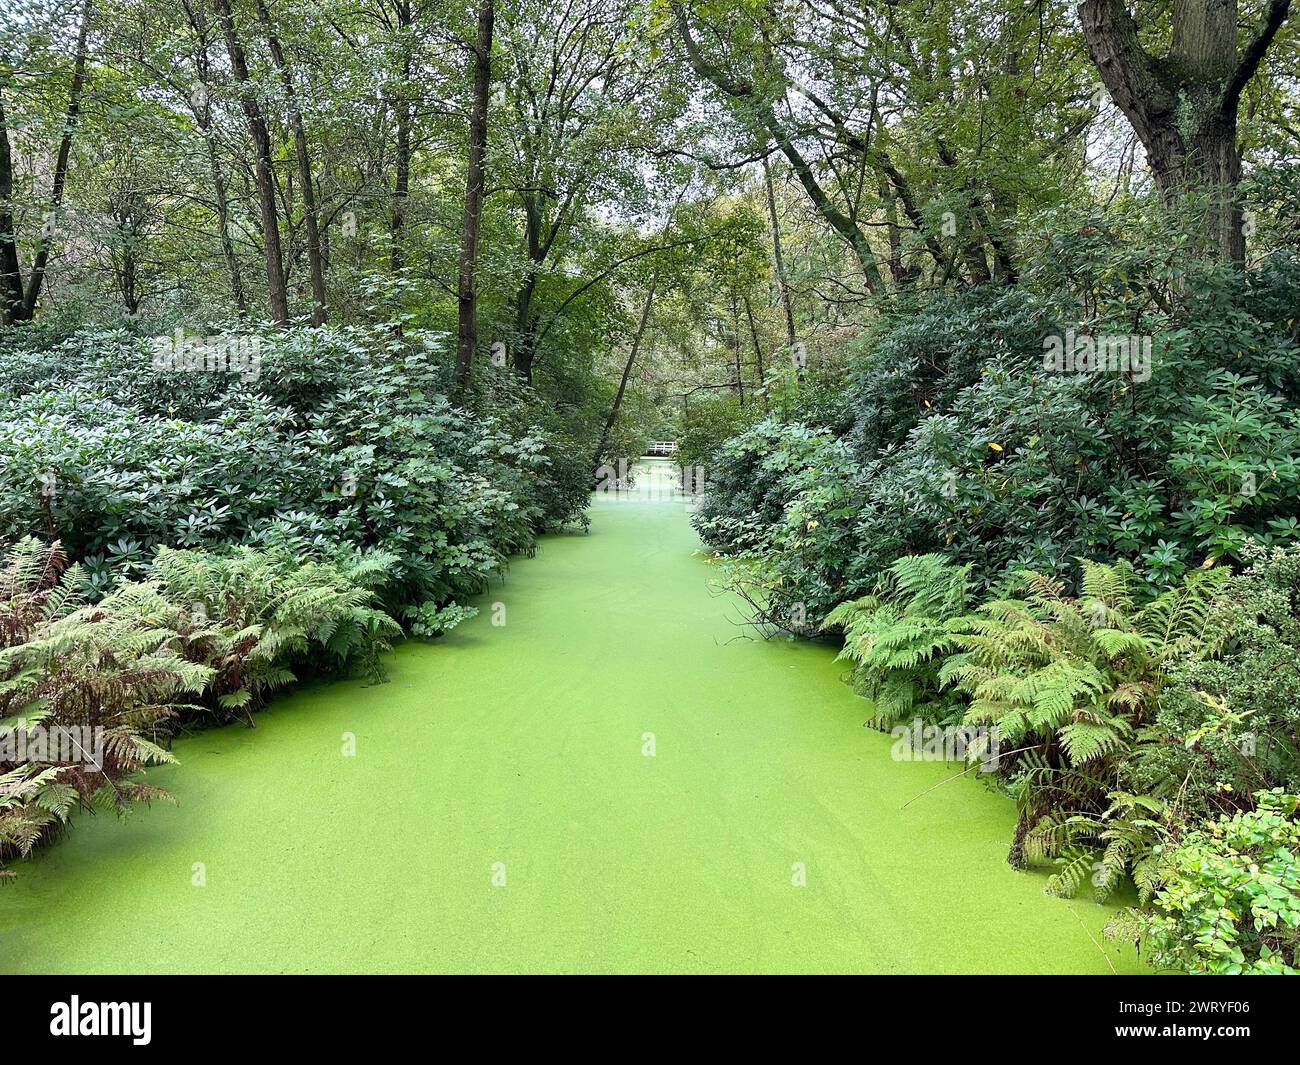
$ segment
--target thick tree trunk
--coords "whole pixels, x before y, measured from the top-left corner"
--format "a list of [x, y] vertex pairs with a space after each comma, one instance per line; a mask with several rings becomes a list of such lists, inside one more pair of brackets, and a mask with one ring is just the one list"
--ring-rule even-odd
[[313, 296], [312, 325], [323, 325], [327, 319], [327, 299], [319, 227], [319, 216], [316, 202], [312, 168], [301, 109], [298, 104], [291, 72], [264, 0], [255, 0], [258, 17], [263, 27], [272, 59], [280, 75], [285, 91], [293, 135], [303, 203], [310, 279]]
[[1269, 0], [1262, 23], [1241, 51], [1237, 46], [1237, 0], [1174, 0], [1171, 46], [1167, 57], [1154, 57], [1140, 43], [1138, 26], [1124, 0], [1084, 0], [1078, 11], [1089, 53], [1110, 95], [1129, 120], [1144, 147], [1157, 185], [1172, 205], [1190, 194], [1203, 202], [1202, 237], [1226, 261], [1244, 261], [1245, 241], [1237, 189], [1242, 159], [1236, 135], [1240, 94], [1257, 69], [1288, 13], [1291, 0]]
[[19, 315], [21, 320], [30, 321], [34, 317], [45, 275], [53, 233], [62, 204], [74, 132], [79, 116], [81, 97], [85, 82], [88, 31], [92, 4], [90, 0], [86, 0], [83, 5], [74, 62], [74, 67], [63, 131], [55, 163], [52, 191], [46, 222], [42, 227]]
[[491, 79], [491, 58], [494, 16], [493, 0], [480, 0], [474, 58], [474, 82], [469, 131], [468, 162], [458, 279], [458, 340], [455, 370], [459, 389], [464, 393], [469, 388], [477, 338], [476, 266], [482, 207], [486, 182], [485, 168], [488, 134], [488, 108]]
[[233, 73], [239, 84], [239, 98], [254, 145], [255, 161], [255, 179], [260, 211], [269, 300], [273, 318], [282, 328], [289, 324], [287, 289], [275, 198], [276, 192], [272, 169], [269, 131], [254, 95], [244, 50], [236, 34], [229, 0], [214, 0], [214, 5], [221, 22]]
[[1235, 262], [1245, 262], [1246, 246], [1242, 208], [1236, 192], [1241, 178], [1241, 155], [1237, 133], [1237, 115], [1235, 111], [1231, 115], [1217, 115], [1200, 128], [1189, 144], [1183, 182], [1189, 191], [1199, 191], [1208, 198], [1205, 221], [1205, 237], [1210, 246], [1217, 246], [1223, 259]]

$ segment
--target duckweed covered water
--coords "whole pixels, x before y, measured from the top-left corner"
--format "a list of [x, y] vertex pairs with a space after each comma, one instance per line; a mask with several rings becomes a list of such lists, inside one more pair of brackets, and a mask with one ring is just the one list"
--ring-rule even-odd
[[[179, 802], [140, 810], [126, 820], [82, 816], [69, 836], [18, 868], [19, 881], [0, 889], [0, 970], [11, 972], [799, 971], [1097, 973], [1140, 969], [1131, 952], [1101, 938], [1107, 912], [1086, 899], [1064, 902], [1043, 895], [1044, 876], [1014, 873], [1005, 863], [1014, 807], [968, 776], [918, 797], [954, 772], [952, 766], [891, 761], [889, 737], [863, 727], [868, 708], [845, 684], [828, 648], [748, 638], [734, 601], [713, 591], [681, 501], [664, 499], [668, 465], [654, 462], [631, 497], [597, 497], [590, 536], [550, 536], [479, 603], [481, 614], [435, 645], [406, 644], [389, 659], [390, 683], [373, 687], [354, 681], [309, 686], [258, 716], [256, 730], [234, 725], [177, 741], [179, 765], [150, 772]], [[355, 757], [342, 754], [348, 733], [355, 735]]]

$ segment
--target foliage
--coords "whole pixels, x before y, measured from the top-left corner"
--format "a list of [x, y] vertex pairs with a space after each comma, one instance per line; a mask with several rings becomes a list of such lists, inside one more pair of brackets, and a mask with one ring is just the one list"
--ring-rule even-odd
[[1146, 903], [1160, 884], [1160, 855], [1208, 812], [1237, 811], [1250, 802], [1249, 784], [1292, 780], [1299, 768], [1286, 678], [1293, 669], [1297, 551], [1246, 547], [1255, 564], [1235, 576], [1223, 567], [1197, 571], [1154, 598], [1145, 597], [1131, 565], [1084, 562], [1078, 597], [1067, 595], [1060, 581], [1036, 573], [1022, 572], [1008, 586], [1021, 597], [995, 596], [974, 607], [967, 581], [970, 569], [939, 555], [900, 558], [872, 596], [846, 602], [831, 613], [826, 624], [844, 627], [843, 657], [855, 661], [854, 681], [876, 703], [878, 724], [885, 728], [919, 710], [937, 721], [992, 729], [997, 777], [1017, 802], [1019, 818], [1010, 856], [1011, 863], [1055, 862], [1048, 891], [1072, 897], [1086, 882], [1102, 901], [1131, 876]]
[[1277, 788], [1257, 793], [1255, 810], [1221, 817], [1159, 852], [1159, 886], [1152, 911], [1137, 918], [1144, 945], [1155, 967], [1199, 974], [1245, 974], [1300, 975], [1300, 820], [1295, 816], [1300, 799]]
[[798, 423], [784, 424], [769, 416], [726, 444], [708, 471], [706, 495], [692, 520], [705, 543], [725, 556], [743, 559], [748, 576], [772, 591], [765, 618], [789, 616], [795, 611], [814, 630], [834, 605], [853, 592], [870, 586], [850, 521], [855, 511], [854, 487], [862, 481], [846, 445], [827, 432]]
[[1022, 575], [1025, 599], [995, 599], [980, 606], [958, 641], [964, 650], [946, 663], [941, 677], [972, 695], [970, 721], [997, 725], [1004, 738], [1014, 743], [1029, 737], [1057, 739], [1070, 764], [1080, 765], [1125, 747], [1133, 725], [1150, 715], [1158, 695], [1164, 665], [1197, 645], [1216, 588], [1228, 575], [1224, 569], [1199, 572], [1145, 605], [1136, 605], [1131, 566], [1084, 562], [1081, 597], [1067, 597], [1060, 582], [1032, 572]]
[[938, 672], [944, 657], [958, 647], [958, 636], [969, 608], [969, 565], [957, 566], [944, 556], [933, 554], [899, 558], [880, 579], [874, 594], [840, 604], [827, 616], [822, 628], [840, 626], [845, 638], [839, 658], [854, 661], [853, 680], [859, 692], [874, 702], [876, 725], [885, 728], [911, 717], [918, 708], [940, 723], [950, 723], [961, 714], [961, 702], [942, 690]]
[[1247, 544], [1242, 553], [1250, 565], [1230, 579], [1218, 593], [1204, 625], [1204, 652], [1173, 663], [1154, 726], [1165, 742], [1144, 746], [1127, 773], [1132, 788], [1168, 788], [1177, 781], [1188, 817], [1205, 818], [1246, 806], [1252, 792], [1279, 787], [1293, 794], [1300, 785], [1300, 559], [1300, 548], [1265, 548]]
[[[0, 860], [28, 853], [79, 806], [119, 810], [163, 796], [159, 790], [132, 778], [141, 766], [173, 760], [159, 744], [161, 726], [175, 713], [175, 702], [202, 690], [211, 680], [212, 669], [182, 657], [171, 644], [172, 632], [161, 626], [135, 624], [106, 612], [86, 614], [78, 594], [81, 573], [68, 565], [61, 547], [26, 539], [0, 557], [0, 735], [13, 749], [0, 754]], [[97, 738], [87, 748], [88, 732], [66, 733], [73, 738], [65, 750], [19, 751], [18, 735], [84, 728]]]
[[57, 536], [85, 563], [98, 589], [108, 589], [114, 571], [128, 578], [142, 572], [157, 546], [194, 547], [250, 542], [328, 559], [354, 547], [375, 547], [396, 556], [385, 592], [396, 604], [433, 600], [438, 604], [482, 589], [514, 552], [531, 550], [537, 531], [568, 521], [586, 505], [585, 464], [576, 459], [577, 446], [531, 422], [522, 399], [499, 390], [492, 415], [477, 417], [449, 403], [435, 337], [396, 340], [379, 329], [333, 328], [260, 334], [260, 371], [255, 381], [217, 372], [156, 370], [143, 340], [123, 331], [76, 333], [51, 353], [33, 353], [20, 348], [0, 352], [0, 373], [13, 368], [17, 394], [0, 407], [0, 536]]
[[92, 609], [172, 630], [185, 657], [208, 665], [215, 673], [204, 694], [223, 716], [259, 709], [269, 692], [296, 679], [288, 666], [301, 660], [320, 673], [345, 673], [357, 665], [377, 679], [383, 678], [379, 657], [401, 631], [396, 622], [375, 606], [374, 588], [383, 584], [397, 563], [396, 557], [378, 552], [359, 553], [348, 562], [321, 563], [244, 546], [225, 556], [160, 548], [143, 583], [124, 585]]
[[[115, 739], [102, 766], [0, 766], [0, 851], [23, 853], [82, 804], [149, 797], [133, 777], [177, 718], [246, 715], [301, 671], [368, 670], [400, 630], [434, 639], [474, 612], [466, 605], [547, 530], [585, 525], [593, 467], [671, 435], [708, 489], [694, 526], [764, 634], [844, 631], [843, 657], [883, 725], [915, 713], [995, 730], [1003, 746], [999, 781], [1020, 804], [1012, 861], [1055, 860], [1054, 891], [1110, 894], [1127, 874], [1150, 899], [1159, 855], [1194, 852], [1187, 828], [1216, 815], [1250, 818], [1251, 793], [1300, 792], [1300, 277], [1292, 21], [1247, 40], [1204, 33], [1205, 4], [1180, 5], [1170, 58], [1185, 92], [1174, 108], [1163, 78], [1137, 77], [1095, 24], [1130, 18], [1135, 54], [1166, 37], [1168, 12], [975, 0], [808, 5], [726, 0], [514, 0], [482, 6], [495, 29], [479, 64], [465, 62], [477, 6], [233, 0], [225, 12], [135, 0], [122, 11], [94, 3], [24, 7], [0, 26], [0, 544], [13, 542], [0, 583], [0, 718], [102, 723]], [[241, 337], [259, 356], [244, 372], [160, 368], [150, 352], [162, 335]], [[1126, 361], [1082, 368], [1046, 357], [1081, 337]], [[473, 68], [487, 81], [487, 123], [464, 122]], [[1276, 969], [1286, 945], [1270, 942], [1231, 963]], [[1130, 85], [1122, 113], [1098, 93], [1097, 79]], [[1179, 58], [1184, 37], [1232, 55]], [[1163, 952], [1197, 966], [1171, 938]]]
[[[834, 602], [866, 593], [896, 557], [940, 551], [973, 568], [973, 580], [989, 587], [1011, 570], [1030, 569], [1073, 581], [1078, 557], [1132, 557], [1146, 592], [1167, 587], [1209, 558], [1235, 560], [1248, 539], [1284, 544], [1300, 527], [1300, 426], [1295, 409], [1296, 344], [1283, 319], [1281, 292], [1296, 300], [1295, 273], [1278, 268], [1265, 277], [1207, 268], [1176, 278], [1158, 241], [1169, 234], [1142, 235], [1138, 219], [1118, 210], [1100, 226], [1059, 210], [1033, 222], [1046, 250], [1027, 263], [1025, 284], [1015, 292], [938, 294], [899, 319], [886, 318], [861, 341], [844, 399], [855, 420], [849, 430], [808, 421], [796, 401], [741, 433], [720, 451], [696, 525], [709, 545], [725, 553], [744, 551], [767, 555], [774, 582], [819, 619]], [[1150, 373], [1065, 373], [1045, 364], [1043, 340], [1068, 333], [1151, 337]], [[815, 537], [805, 535], [808, 516], [820, 523]], [[1176, 282], [1193, 290], [1174, 304]], [[1230, 367], [1220, 365], [1224, 350], [1236, 354]]]
[[84, 601], [84, 572], [68, 563], [61, 546], [26, 538], [0, 558], [0, 737], [55, 727], [80, 729], [82, 737], [102, 728], [102, 752], [87, 748], [62, 761], [40, 752], [0, 759], [0, 858], [27, 852], [78, 805], [119, 809], [165, 794], [132, 776], [143, 766], [174, 760], [162, 745], [177, 722], [199, 715], [249, 716], [271, 691], [296, 679], [290, 667], [301, 661], [319, 671], [342, 672], [357, 664], [377, 675], [380, 655], [401, 629], [375, 605], [371, 587], [381, 583], [397, 559], [377, 553], [356, 556], [349, 565], [319, 563], [244, 546], [229, 556], [162, 549], [149, 567], [144, 582], [124, 584], [95, 604]]
[[1141, 884], [1152, 839], [1147, 821], [1160, 810], [1156, 801], [1131, 797], [1118, 788], [1120, 770], [1155, 714], [1169, 663], [1196, 650], [1215, 592], [1229, 574], [1224, 570], [1200, 571], [1148, 603], [1137, 605], [1131, 566], [1084, 563], [1081, 596], [1067, 597], [1058, 581], [1033, 573], [1023, 575], [1024, 599], [995, 599], [981, 605], [957, 641], [963, 650], [945, 662], [938, 676], [972, 696], [966, 722], [996, 727], [1002, 745], [1011, 745], [1018, 753], [1001, 761], [1020, 813], [1012, 860], [1067, 859], [1052, 889], [1071, 895], [1079, 885], [1089, 843], [1103, 848], [1093, 885], [1104, 898], [1131, 868]]
[[702, 467], [707, 471], [713, 468], [718, 453], [724, 443], [739, 432], [749, 419], [750, 412], [730, 397], [708, 397], [702, 399], [698, 398], [688, 407], [682, 418], [677, 437], [679, 462], [686, 467]]
[[430, 601], [420, 604], [407, 607], [404, 615], [408, 620], [411, 633], [415, 636], [430, 638], [442, 635], [454, 628], [458, 624], [476, 615], [478, 609], [466, 607], [454, 603], [437, 609]]

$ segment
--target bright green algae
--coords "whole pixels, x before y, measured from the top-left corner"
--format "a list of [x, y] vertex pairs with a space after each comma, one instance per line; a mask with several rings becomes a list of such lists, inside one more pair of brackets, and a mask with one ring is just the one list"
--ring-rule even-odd
[[[1109, 912], [1084, 899], [1067, 902], [1044, 896], [1042, 875], [1017, 874], [1004, 862], [1015, 815], [1011, 803], [966, 777], [919, 796], [955, 772], [951, 765], [892, 762], [890, 738], [863, 726], [867, 714], [826, 647], [749, 638], [735, 602], [712, 591], [681, 502], [597, 498], [590, 536], [550, 536], [479, 603], [481, 614], [432, 646], [408, 642], [389, 658], [390, 683], [373, 687], [352, 681], [309, 686], [258, 715], [256, 729], [232, 726], [177, 741], [179, 765], [149, 772], [178, 799], [117, 819], [82, 816], [69, 836], [18, 867], [18, 882], [0, 888], [0, 972], [794, 971], [1096, 973], [1140, 971], [1133, 953], [1100, 935]], [[356, 755], [343, 757], [344, 733], [355, 734]], [[505, 625], [493, 626], [494, 602], [505, 605]], [[207, 885], [193, 886], [195, 863], [202, 863]]]

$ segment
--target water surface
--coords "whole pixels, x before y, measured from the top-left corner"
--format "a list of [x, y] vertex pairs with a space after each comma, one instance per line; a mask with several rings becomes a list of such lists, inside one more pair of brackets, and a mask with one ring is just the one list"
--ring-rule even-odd
[[[1066, 902], [1043, 895], [1043, 876], [1016, 873], [1004, 862], [1015, 816], [1011, 802], [966, 777], [919, 796], [954, 772], [951, 766], [891, 761], [890, 738], [864, 727], [868, 707], [844, 684], [829, 648], [748, 638], [733, 600], [714, 592], [667, 462], [653, 462], [632, 493], [596, 496], [590, 535], [550, 536], [479, 602], [481, 614], [435, 644], [407, 643], [390, 658], [387, 685], [348, 681], [309, 686], [258, 715], [256, 729], [235, 725], [177, 741], [178, 765], [149, 773], [179, 800], [128, 817], [82, 816], [68, 837], [18, 867], [19, 880], [0, 889], [0, 972], [790, 971], [1096, 973], [1139, 969], [1131, 951], [1101, 939], [1107, 912], [1085, 899]], [[344, 756], [345, 734], [355, 735], [355, 756]]]

